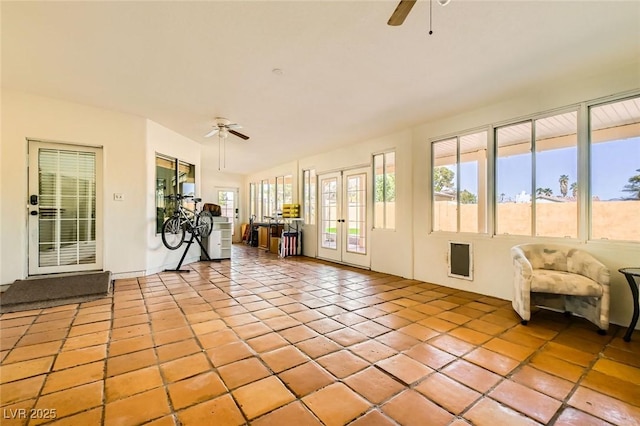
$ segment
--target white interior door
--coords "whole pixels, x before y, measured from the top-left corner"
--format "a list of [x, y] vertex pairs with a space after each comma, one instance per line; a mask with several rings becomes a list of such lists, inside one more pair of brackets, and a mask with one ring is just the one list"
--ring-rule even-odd
[[319, 222], [318, 257], [362, 267], [370, 268], [369, 240], [368, 235], [370, 227], [371, 215], [369, 207], [369, 180], [370, 172], [369, 168], [359, 168], [321, 175], [318, 180], [320, 197], [319, 202], [319, 208], [320, 218]]
[[102, 195], [101, 191], [102, 165], [102, 149], [34, 141], [29, 141], [29, 192], [27, 202], [29, 214], [28, 226], [29, 240], [29, 275], [33, 275], [94, 270], [102, 270]]
[[239, 211], [238, 213], [238, 188], [225, 188], [223, 189], [218, 189], [217, 194], [217, 204], [220, 205], [221, 211], [221, 216], [227, 217], [229, 222], [232, 224], [232, 237], [234, 241], [239, 241], [242, 237], [236, 227], [238, 224]]

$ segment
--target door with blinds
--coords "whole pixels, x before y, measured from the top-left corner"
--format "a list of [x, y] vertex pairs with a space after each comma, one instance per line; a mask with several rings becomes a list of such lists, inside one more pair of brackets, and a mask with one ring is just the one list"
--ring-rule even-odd
[[366, 268], [370, 268], [369, 237], [369, 232], [371, 225], [371, 212], [369, 208], [370, 178], [370, 168], [359, 168], [319, 175], [319, 210], [320, 214], [318, 242], [318, 257], [339, 262]]
[[29, 275], [36, 275], [69, 272], [76, 272], [102, 269], [102, 196], [101, 192], [102, 164], [102, 151], [98, 148], [34, 141], [29, 141], [29, 192], [27, 201], [29, 217], [28, 223], [29, 241]]

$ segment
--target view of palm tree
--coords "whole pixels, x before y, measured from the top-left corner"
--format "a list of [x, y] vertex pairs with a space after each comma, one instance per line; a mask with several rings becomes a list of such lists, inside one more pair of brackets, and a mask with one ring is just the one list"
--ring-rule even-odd
[[562, 197], [567, 197], [568, 190], [569, 176], [565, 174], [562, 174], [559, 179], [560, 189], [560, 190]]
[[541, 195], [548, 196], [552, 196], [553, 194], [553, 190], [550, 188], [537, 188], [536, 193], [539, 197]]
[[628, 184], [624, 186], [623, 191], [631, 193], [630, 199], [635, 199], [640, 200], [640, 169], [635, 169], [638, 174], [633, 176], [628, 179]]
[[577, 197], [578, 186], [577, 182], [573, 182], [570, 186], [570, 189], [572, 193], [572, 197]]

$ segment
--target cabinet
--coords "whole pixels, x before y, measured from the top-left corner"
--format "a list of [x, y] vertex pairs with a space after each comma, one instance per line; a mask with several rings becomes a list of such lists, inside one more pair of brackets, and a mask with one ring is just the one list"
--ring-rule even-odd
[[271, 240], [275, 238], [279, 238], [283, 230], [283, 224], [271, 223], [260, 223], [258, 230], [258, 246], [269, 251], [272, 243]]
[[258, 229], [258, 247], [266, 249], [269, 247], [269, 229], [268, 225], [266, 226], [259, 226]]
[[208, 239], [207, 250], [211, 259], [213, 260], [222, 259], [231, 259], [232, 231], [232, 223], [228, 222], [226, 217], [219, 216], [214, 218], [212, 231]]

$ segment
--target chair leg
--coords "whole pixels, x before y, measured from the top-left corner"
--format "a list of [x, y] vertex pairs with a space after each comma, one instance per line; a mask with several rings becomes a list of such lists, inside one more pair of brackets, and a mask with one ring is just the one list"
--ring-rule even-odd
[[526, 326], [528, 324], [528, 320], [522, 320], [521, 323], [522, 325]]

